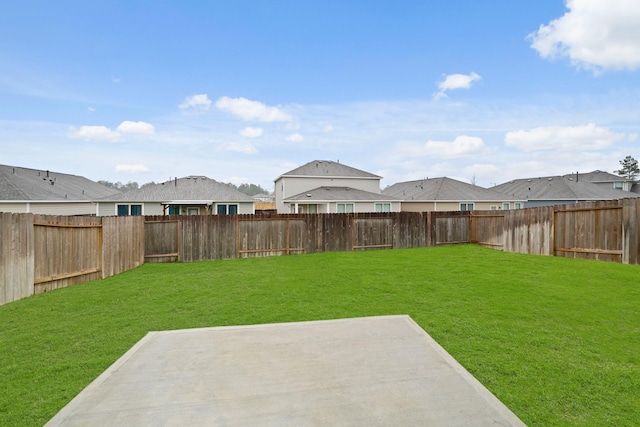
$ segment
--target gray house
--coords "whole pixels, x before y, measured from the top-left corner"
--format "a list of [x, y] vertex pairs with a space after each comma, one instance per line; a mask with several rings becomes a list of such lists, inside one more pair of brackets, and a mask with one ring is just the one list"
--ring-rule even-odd
[[510, 197], [515, 197], [525, 200], [525, 207], [549, 206], [565, 204], [573, 204], [588, 201], [611, 200], [640, 196], [640, 194], [613, 188], [613, 184], [609, 186], [598, 184], [581, 179], [582, 175], [576, 180], [576, 175], [568, 175], [564, 176], [554, 176], [520, 179], [514, 180], [492, 187], [492, 189], [503, 193]]
[[385, 195], [395, 197], [402, 200], [402, 211], [416, 212], [435, 211], [461, 211], [484, 210], [500, 210], [519, 209], [523, 207], [525, 201], [519, 197], [509, 196], [500, 192], [466, 183], [446, 177], [436, 178], [397, 183], [386, 188], [381, 193]]
[[138, 189], [103, 198], [97, 201], [99, 216], [152, 215], [199, 215], [212, 214], [216, 215], [239, 214], [254, 214], [254, 199], [224, 184], [204, 176], [188, 176], [157, 184], [146, 185]]
[[380, 186], [380, 176], [367, 172], [336, 162], [324, 160], [315, 160], [281, 175], [274, 180], [276, 209], [280, 213], [329, 213], [352, 212], [379, 212], [400, 211], [400, 202], [395, 198], [381, 195]]
[[97, 207], [93, 200], [121, 194], [119, 190], [109, 188], [81, 176], [66, 174], [57, 172], [4, 165], [0, 165], [0, 212], [47, 214], [56, 215], [97, 215]]

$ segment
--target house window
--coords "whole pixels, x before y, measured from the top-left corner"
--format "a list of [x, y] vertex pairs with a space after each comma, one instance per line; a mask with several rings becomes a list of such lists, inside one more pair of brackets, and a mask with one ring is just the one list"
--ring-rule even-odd
[[494, 205], [491, 205], [490, 208], [491, 211], [495, 211], [498, 210], [498, 206]]
[[343, 203], [338, 203], [337, 206], [337, 212], [340, 213], [353, 213], [354, 211], [354, 204], [350, 203], [345, 204]]
[[614, 182], [614, 188], [617, 189], [623, 189], [623, 182]]
[[238, 213], [238, 205], [236, 204], [218, 204], [217, 207], [217, 214], [220, 215], [234, 215]]
[[170, 205], [169, 208], [169, 215], [179, 215], [180, 213], [180, 207], [175, 205]]
[[509, 210], [510, 206], [509, 203], [503, 203], [503, 210]]
[[460, 210], [463, 211], [473, 211], [474, 209], [474, 204], [472, 203], [460, 203]]
[[199, 215], [199, 208], [195, 207], [196, 208], [188, 208], [188, 215]]
[[519, 202], [515, 202], [514, 207], [515, 205], [515, 209], [521, 209], [521, 203]]
[[376, 203], [375, 206], [375, 211], [378, 212], [389, 212], [391, 211], [390, 207], [390, 203]]
[[130, 205], [126, 204], [118, 204], [117, 207], [117, 215], [120, 216], [127, 216], [131, 215], [134, 216], [138, 216], [142, 215], [142, 205], [138, 204], [134, 204]]

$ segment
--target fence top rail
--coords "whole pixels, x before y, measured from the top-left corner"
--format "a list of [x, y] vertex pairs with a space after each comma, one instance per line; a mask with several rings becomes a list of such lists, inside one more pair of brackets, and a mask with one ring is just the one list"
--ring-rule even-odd
[[574, 208], [554, 209], [554, 212], [568, 212], [587, 211], [608, 210], [614, 210], [623, 209], [623, 207], [621, 206], [603, 206], [599, 207], [590, 207]]
[[102, 228], [102, 224], [64, 224], [50, 223], [38, 222], [34, 222], [33, 225], [36, 226], [48, 227], [71, 228]]

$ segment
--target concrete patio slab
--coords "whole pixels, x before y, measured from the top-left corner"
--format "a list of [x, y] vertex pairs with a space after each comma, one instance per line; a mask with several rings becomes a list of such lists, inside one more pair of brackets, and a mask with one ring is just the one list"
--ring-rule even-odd
[[382, 316], [377, 317], [247, 326], [219, 327], [149, 333], [61, 410], [46, 426], [183, 426], [187, 425], [234, 426], [525, 426], [514, 414], [472, 376], [408, 316]]

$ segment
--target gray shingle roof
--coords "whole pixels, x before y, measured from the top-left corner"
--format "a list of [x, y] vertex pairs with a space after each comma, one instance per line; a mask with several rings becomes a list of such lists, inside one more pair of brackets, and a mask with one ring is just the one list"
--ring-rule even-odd
[[383, 195], [393, 196], [405, 201], [505, 201], [505, 194], [492, 190], [459, 181], [445, 177], [440, 178], [424, 179], [420, 180], [397, 183], [382, 190]]
[[348, 187], [322, 186], [285, 199], [285, 201], [311, 201], [316, 202], [321, 201], [325, 202], [338, 201], [399, 201], [399, 199], [391, 196], [374, 193]]
[[39, 170], [5, 165], [0, 165], [0, 200], [31, 201], [50, 200], [92, 200], [119, 193], [119, 190], [109, 188], [84, 177], [56, 172]]
[[573, 179], [578, 182], [582, 181], [589, 182], [612, 182], [633, 181], [623, 177], [610, 173], [598, 170], [586, 173], [579, 173], [567, 174], [563, 175], [563, 178], [569, 178]]
[[288, 176], [323, 177], [344, 177], [371, 178], [380, 179], [380, 176], [367, 172], [336, 162], [325, 160], [315, 160], [304, 165], [283, 174], [278, 178]]
[[604, 187], [587, 181], [577, 181], [569, 175], [565, 177], [559, 176], [519, 179], [510, 181], [491, 188], [511, 196], [529, 200], [607, 200], [620, 199], [628, 197], [639, 197], [631, 193], [616, 189]]
[[173, 201], [243, 201], [254, 202], [253, 198], [238, 191], [224, 184], [204, 176], [189, 176], [160, 183], [147, 185], [135, 190], [131, 190], [112, 197], [106, 197], [101, 200], [108, 201], [156, 201], [160, 202]]

